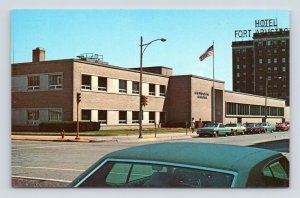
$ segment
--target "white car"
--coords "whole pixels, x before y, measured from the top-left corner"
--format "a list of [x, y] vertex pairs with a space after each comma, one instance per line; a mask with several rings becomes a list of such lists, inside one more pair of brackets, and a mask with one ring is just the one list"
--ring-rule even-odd
[[239, 123], [228, 123], [230, 124], [226, 124], [225, 127], [229, 129], [230, 129], [231, 133], [231, 135], [236, 135], [240, 134], [244, 135], [245, 131], [246, 131], [246, 127]]

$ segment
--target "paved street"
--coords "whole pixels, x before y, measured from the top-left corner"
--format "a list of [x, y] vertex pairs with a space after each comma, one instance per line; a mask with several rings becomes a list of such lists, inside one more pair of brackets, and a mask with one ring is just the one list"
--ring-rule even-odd
[[[146, 138], [142, 140], [139, 140], [135, 138], [120, 139], [117, 141], [89, 142], [65, 142], [12, 140], [12, 170], [13, 186], [20, 187], [58, 187], [66, 185], [102, 156], [112, 151], [137, 145], [153, 143], [163, 141], [180, 141], [199, 142], [218, 143], [240, 145], [244, 146], [249, 145], [257, 145], [261, 147], [277, 150], [285, 153], [289, 153], [288, 145], [289, 147], [289, 132], [278, 132], [274, 133], [270, 133], [253, 135], [235, 136], [213, 138], [209, 137], [199, 138], [197, 135], [190, 133], [186, 137], [183, 133], [181, 139], [178, 135], [176, 138], [169, 137], [159, 138]], [[44, 181], [42, 182], [38, 182], [38, 184], [33, 182], [32, 184], [28, 181]], [[270, 144], [262, 143], [263, 142], [271, 142]]]

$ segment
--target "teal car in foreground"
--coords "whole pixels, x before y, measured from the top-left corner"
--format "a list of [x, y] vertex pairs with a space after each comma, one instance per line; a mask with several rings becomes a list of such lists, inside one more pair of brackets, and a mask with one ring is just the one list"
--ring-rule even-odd
[[207, 123], [203, 128], [199, 128], [197, 129], [197, 133], [199, 136], [203, 136], [208, 135], [217, 137], [218, 136], [223, 135], [221, 136], [226, 136], [231, 134], [231, 129], [227, 128], [224, 124], [220, 123]]
[[259, 148], [217, 144], [182, 142], [169, 142], [163, 143], [151, 144], [128, 148], [110, 153], [103, 157], [72, 182], [68, 187], [77, 187], [86, 188], [91, 187], [114, 188], [118, 187], [133, 188], [233, 188], [249, 188], [253, 187], [257, 188], [272, 187], [289, 187], [289, 162], [285, 156], [278, 152]]

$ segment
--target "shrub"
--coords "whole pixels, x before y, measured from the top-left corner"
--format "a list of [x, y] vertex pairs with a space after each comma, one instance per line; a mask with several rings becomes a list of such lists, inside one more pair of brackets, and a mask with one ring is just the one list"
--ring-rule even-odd
[[[65, 121], [61, 122], [43, 122], [39, 124], [39, 131], [44, 132], [60, 132], [64, 130], [66, 132], [76, 132], [77, 130], [77, 122], [69, 121]], [[80, 131], [98, 131], [100, 128], [100, 123], [96, 122], [79, 122], [79, 125]]]

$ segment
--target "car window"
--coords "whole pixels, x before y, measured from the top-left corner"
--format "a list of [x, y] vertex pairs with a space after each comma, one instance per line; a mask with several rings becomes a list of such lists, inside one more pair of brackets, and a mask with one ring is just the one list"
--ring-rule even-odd
[[107, 176], [106, 181], [106, 183], [115, 184], [124, 184], [126, 183], [129, 171], [131, 168], [131, 164], [117, 163], [115, 164], [114, 164], [111, 170]]
[[283, 158], [279, 160], [271, 163], [263, 169], [263, 173], [265, 180], [265, 182], [266, 186], [273, 187], [283, 187], [288, 186], [289, 180], [289, 173], [288, 168], [289, 170], [289, 164], [287, 160]]
[[151, 164], [131, 162], [126, 163], [124, 162], [109, 162], [89, 176], [79, 187], [186, 187], [209, 188], [215, 188], [230, 187], [232, 183], [234, 176], [233, 174], [226, 173], [215, 171], [211, 171], [199, 169], [181, 167], [177, 166], [155, 164]]

